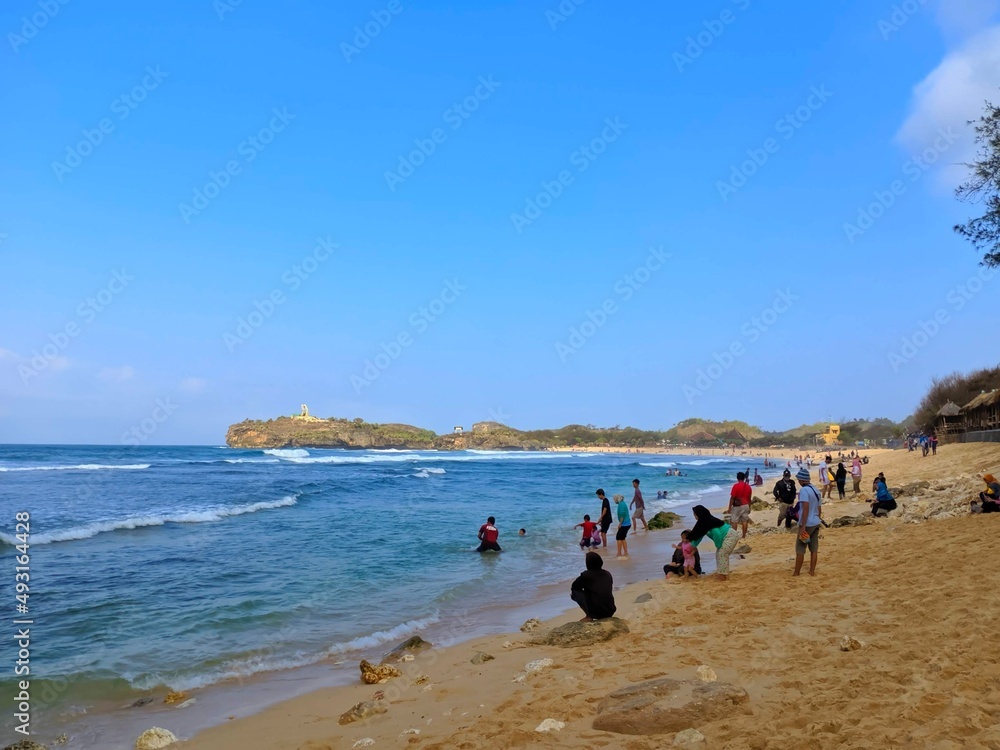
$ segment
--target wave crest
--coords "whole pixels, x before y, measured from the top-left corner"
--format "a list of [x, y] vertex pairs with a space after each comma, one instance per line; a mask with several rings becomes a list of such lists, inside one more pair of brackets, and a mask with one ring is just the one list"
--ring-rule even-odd
[[307, 457], [310, 455], [308, 451], [304, 449], [269, 449], [262, 452], [267, 455], [275, 456], [279, 458], [302, 458]]
[[50, 471], [54, 471], [75, 470], [79, 471], [102, 470], [141, 470], [150, 468], [150, 464], [105, 465], [101, 464], [80, 464], [82, 465], [60, 466], [39, 466], [17, 467], [0, 467], [0, 472]]
[[[139, 516], [116, 521], [98, 522], [84, 526], [41, 534], [32, 535], [31, 542], [35, 546], [68, 541], [75, 541], [90, 538], [102, 533], [107, 533], [119, 530], [131, 530], [148, 527], [160, 526], [170, 523], [204, 523], [261, 511], [293, 506], [297, 503], [298, 495], [290, 495], [275, 501], [266, 501], [240, 506], [226, 507], [160, 516]], [[19, 543], [14, 537], [0, 532], [0, 542], [13, 547]]]

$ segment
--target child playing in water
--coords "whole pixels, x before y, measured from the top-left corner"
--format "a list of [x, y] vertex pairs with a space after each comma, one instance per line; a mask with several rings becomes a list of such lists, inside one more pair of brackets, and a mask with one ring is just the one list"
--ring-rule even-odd
[[681, 544], [672, 546], [676, 549], [680, 549], [683, 555], [683, 569], [685, 577], [697, 577], [696, 569], [695, 549], [689, 540], [690, 531], [684, 530], [681, 535]]
[[581, 549], [590, 547], [593, 543], [593, 533], [598, 524], [592, 522], [589, 515], [585, 515], [583, 522], [573, 527], [576, 528], [582, 528], [583, 530], [582, 538], [580, 542]]

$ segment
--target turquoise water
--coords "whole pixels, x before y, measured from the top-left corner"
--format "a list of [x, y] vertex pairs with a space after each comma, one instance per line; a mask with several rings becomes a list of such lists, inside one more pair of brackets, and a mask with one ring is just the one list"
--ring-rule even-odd
[[[761, 465], [760, 459], [550, 453], [291, 450], [268, 451], [202, 447], [133, 448], [70, 446], [0, 446], [0, 533], [0, 559], [13, 584], [15, 512], [31, 513], [32, 680], [36, 691], [51, 686], [41, 717], [52, 721], [108, 703], [120, 705], [157, 689], [187, 690], [369, 652], [447, 622], [455, 635], [475, 613], [527, 600], [544, 585], [566, 580], [580, 570], [579, 532], [572, 528], [586, 512], [597, 518], [596, 487], [631, 498], [631, 479], [641, 479], [650, 518], [656, 510], [691, 507], [703, 494], [730, 486], [735, 471]], [[488, 515], [496, 515], [503, 555], [476, 555], [476, 532]], [[4, 700], [14, 687], [9, 669], [0, 679]], [[13, 664], [17, 647], [4, 638], [5, 664]], [[665, 477], [665, 469], [677, 466], [689, 476]], [[0, 716], [5, 737], [12, 737], [10, 717]], [[668, 500], [655, 500], [658, 489], [669, 490]]]

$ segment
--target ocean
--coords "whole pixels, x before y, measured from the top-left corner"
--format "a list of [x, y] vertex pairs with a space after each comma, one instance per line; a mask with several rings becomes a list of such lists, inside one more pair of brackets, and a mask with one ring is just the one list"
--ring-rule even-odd
[[[502, 622], [490, 613], [506, 613], [582, 570], [577, 522], [600, 515], [595, 489], [632, 498], [631, 479], [641, 479], [649, 519], [657, 510], [676, 510], [690, 518], [689, 507], [728, 488], [737, 470], [763, 466], [760, 458], [542, 452], [430, 451], [248, 450], [208, 447], [0, 446], [0, 558], [9, 580], [9, 614], [32, 619], [30, 655], [34, 729], [48, 733], [71, 730], [150, 694], [243, 684], [341, 662], [354, 674], [359, 656], [371, 658], [412, 634], [431, 635], [434, 642], [457, 641]], [[30, 513], [30, 588], [27, 614], [15, 615], [16, 513]], [[477, 530], [490, 514], [496, 517], [504, 554], [476, 555]], [[0, 673], [0, 698], [12, 705], [16, 679], [12, 666]], [[12, 625], [10, 638], [3, 638], [3, 664], [13, 665], [19, 656]], [[0, 714], [0, 732], [13, 743], [14, 720], [9, 711]], [[657, 570], [666, 559], [648, 560], [645, 571]], [[663, 476], [668, 468], [681, 468], [685, 477]], [[656, 500], [657, 490], [668, 490], [667, 499]]]

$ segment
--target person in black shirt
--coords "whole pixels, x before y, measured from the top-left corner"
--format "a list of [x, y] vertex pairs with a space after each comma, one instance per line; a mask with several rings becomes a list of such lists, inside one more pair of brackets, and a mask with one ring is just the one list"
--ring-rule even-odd
[[588, 552], [586, 556], [586, 570], [571, 584], [571, 598], [583, 609], [585, 616], [582, 621], [587, 622], [612, 617], [616, 611], [613, 593], [613, 579], [611, 574], [603, 569], [603, 560], [600, 554], [593, 552]]
[[607, 549], [607, 534], [613, 520], [610, 503], [603, 489], [598, 489], [596, 493], [601, 502], [601, 510], [598, 522], [601, 530], [602, 546]]
[[789, 511], [795, 502], [797, 489], [795, 483], [791, 478], [791, 473], [789, 469], [784, 470], [782, 479], [778, 480], [773, 490], [773, 494], [779, 505], [779, 513], [777, 523], [779, 527], [784, 520], [786, 529], [791, 529], [792, 518], [789, 515]]

